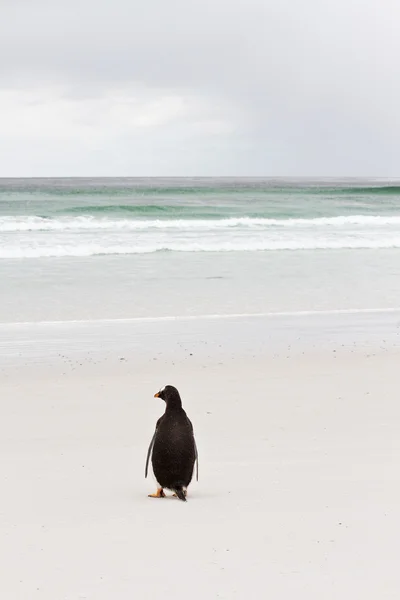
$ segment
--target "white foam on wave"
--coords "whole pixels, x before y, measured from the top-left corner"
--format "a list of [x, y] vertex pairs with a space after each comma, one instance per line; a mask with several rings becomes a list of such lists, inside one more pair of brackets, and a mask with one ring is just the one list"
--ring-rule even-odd
[[151, 243], [145, 242], [136, 245], [122, 244], [117, 245], [109, 244], [104, 245], [91, 243], [83, 244], [36, 246], [23, 247], [16, 245], [0, 247], [0, 258], [6, 259], [60, 257], [85, 257], [105, 255], [123, 255], [146, 254], [167, 251], [192, 253], [197, 252], [251, 252], [317, 250], [374, 249], [391, 249], [400, 248], [400, 236], [391, 238], [382, 237], [375, 239], [364, 238], [310, 239], [302, 239], [270, 240], [266, 239], [253, 240], [239, 239], [225, 242], [216, 240], [195, 241], [185, 240], [175, 242], [161, 241]]
[[400, 226], [400, 216], [383, 216], [357, 215], [330, 217], [277, 219], [267, 218], [238, 217], [214, 219], [175, 219], [163, 220], [98, 218], [90, 216], [47, 218], [27, 215], [28, 216], [6, 216], [0, 217], [0, 232], [68, 231], [91, 230], [103, 230], [116, 231], [120, 230], [135, 231], [156, 229], [167, 229], [190, 230], [194, 229], [207, 230], [238, 228], [275, 228], [279, 227], [288, 228], [336, 227], [340, 228], [348, 226], [371, 227]]

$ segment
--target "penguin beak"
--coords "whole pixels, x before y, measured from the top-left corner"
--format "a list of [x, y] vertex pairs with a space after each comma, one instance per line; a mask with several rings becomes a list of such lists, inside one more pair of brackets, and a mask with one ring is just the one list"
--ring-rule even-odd
[[159, 398], [160, 397], [160, 393], [158, 392], [154, 394], [155, 399], [156, 398]]

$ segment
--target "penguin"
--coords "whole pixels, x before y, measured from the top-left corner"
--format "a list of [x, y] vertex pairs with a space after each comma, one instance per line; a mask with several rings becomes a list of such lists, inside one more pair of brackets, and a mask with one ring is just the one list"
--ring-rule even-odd
[[196, 464], [196, 477], [198, 481], [198, 454], [192, 424], [182, 406], [181, 398], [177, 389], [168, 384], [165, 388], [156, 393], [153, 397], [163, 399], [166, 404], [165, 412], [157, 421], [155, 431], [149, 446], [146, 460], [145, 473], [145, 479], [148, 473], [148, 464], [151, 455], [153, 469], [158, 485], [157, 492], [148, 496], [154, 498], [165, 498], [164, 488], [171, 490], [181, 501], [186, 501], [187, 489], [192, 479], [195, 462]]

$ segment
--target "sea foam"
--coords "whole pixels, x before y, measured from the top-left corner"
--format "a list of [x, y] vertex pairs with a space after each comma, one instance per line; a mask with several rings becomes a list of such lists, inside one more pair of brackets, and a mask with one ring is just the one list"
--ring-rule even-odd
[[100, 230], [128, 230], [165, 229], [193, 229], [210, 230], [230, 228], [289, 228], [309, 228], [359, 226], [379, 227], [386, 226], [400, 226], [400, 216], [381, 216], [359, 215], [330, 217], [273, 219], [269, 218], [238, 217], [215, 219], [155, 219], [151, 220], [143, 219], [126, 219], [98, 218], [91, 216], [65, 217], [51, 218], [27, 215], [25, 216], [6, 216], [0, 217], [0, 232], [37, 231]]

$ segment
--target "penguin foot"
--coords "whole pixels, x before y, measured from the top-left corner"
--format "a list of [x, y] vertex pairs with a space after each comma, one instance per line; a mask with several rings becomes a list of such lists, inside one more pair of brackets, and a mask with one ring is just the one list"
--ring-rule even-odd
[[165, 496], [165, 492], [164, 494], [163, 488], [158, 488], [155, 494], [149, 494], [148, 497], [155, 498], [164, 498]]

